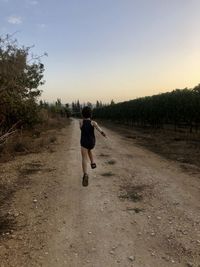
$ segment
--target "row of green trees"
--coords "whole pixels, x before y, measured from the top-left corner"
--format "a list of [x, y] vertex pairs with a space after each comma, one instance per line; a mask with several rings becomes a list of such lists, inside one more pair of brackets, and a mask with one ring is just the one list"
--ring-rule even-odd
[[178, 89], [171, 92], [164, 93], [156, 95], [145, 97], [140, 98], [129, 101], [124, 102], [110, 105], [99, 108], [94, 109], [94, 116], [97, 118], [108, 119], [119, 122], [125, 124], [143, 126], [150, 126], [156, 128], [161, 128], [167, 125], [174, 125], [175, 129], [180, 126], [188, 127], [192, 132], [194, 126], [197, 131], [200, 124], [200, 84], [192, 89], [184, 88], [186, 89]]
[[81, 117], [81, 112], [84, 106], [91, 106], [89, 107], [93, 108], [93, 104], [89, 102], [85, 103], [80, 103], [78, 99], [77, 101], [72, 102], [71, 108], [71, 112], [72, 116], [77, 117]]
[[[71, 110], [71, 115], [76, 117], [80, 117], [81, 115], [82, 108], [85, 106], [88, 106], [92, 108], [92, 109], [97, 108], [95, 109], [102, 108], [107, 105], [105, 104], [103, 104], [102, 101], [97, 100], [95, 105], [90, 102], [84, 103], [80, 103], [80, 101], [78, 100], [73, 102], [72, 102], [70, 110]], [[115, 103], [114, 102], [112, 99], [111, 104], [111, 105]]]

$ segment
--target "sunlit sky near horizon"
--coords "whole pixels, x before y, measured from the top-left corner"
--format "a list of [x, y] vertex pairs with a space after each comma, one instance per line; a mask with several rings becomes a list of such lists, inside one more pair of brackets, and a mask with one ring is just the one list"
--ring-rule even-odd
[[58, 1], [48, 0], [0, 0], [0, 35], [14, 33], [20, 44], [27, 46], [34, 44], [33, 52], [37, 54], [48, 53], [48, 57], [43, 57], [42, 61], [45, 65], [45, 84], [41, 89], [43, 90], [42, 99], [52, 101], [59, 97], [64, 103], [79, 99], [83, 103], [89, 101], [95, 103], [97, 99], [107, 103], [112, 99], [117, 102], [168, 91], [178, 88], [193, 87], [200, 82], [200, 36], [199, 32], [200, 26], [200, 0], [70, 0], [62, 0]]

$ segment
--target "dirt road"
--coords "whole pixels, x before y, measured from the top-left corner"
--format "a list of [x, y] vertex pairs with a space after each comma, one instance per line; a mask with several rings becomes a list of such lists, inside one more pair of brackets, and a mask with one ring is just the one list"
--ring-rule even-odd
[[13, 162], [9, 162], [1, 166], [2, 175], [7, 175], [9, 170], [10, 179], [17, 175], [21, 184], [13, 194], [9, 209], [9, 222], [4, 228], [0, 242], [1, 267], [17, 266], [72, 267], [132, 267], [156, 267], [187, 266], [200, 267], [200, 180], [197, 174], [184, 173], [178, 165], [134, 144], [134, 141], [123, 137], [119, 134], [104, 128], [109, 138], [105, 139], [97, 134], [97, 145], [95, 151], [98, 168], [89, 172], [89, 187], [81, 187], [81, 161], [79, 147], [79, 133], [77, 120], [73, 120], [69, 126], [61, 131], [57, 138], [58, 142], [51, 151], [19, 157]]

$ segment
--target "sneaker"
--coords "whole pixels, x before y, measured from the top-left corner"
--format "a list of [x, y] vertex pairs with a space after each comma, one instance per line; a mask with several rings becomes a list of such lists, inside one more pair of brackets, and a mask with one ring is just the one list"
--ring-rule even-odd
[[88, 186], [88, 180], [89, 178], [87, 174], [84, 174], [82, 182], [82, 186]]
[[91, 168], [94, 169], [96, 168], [96, 163], [91, 163]]

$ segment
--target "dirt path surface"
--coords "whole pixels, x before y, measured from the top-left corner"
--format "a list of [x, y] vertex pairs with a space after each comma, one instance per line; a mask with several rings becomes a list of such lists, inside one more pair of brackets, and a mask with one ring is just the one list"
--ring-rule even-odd
[[104, 128], [109, 138], [105, 139], [97, 134], [97, 145], [95, 150], [97, 169], [89, 171], [89, 187], [81, 187], [81, 160], [79, 148], [79, 135], [78, 124], [77, 120], [72, 120], [71, 124], [60, 132], [54, 150], [19, 157], [11, 162], [1, 165], [1, 178], [6, 177], [11, 180], [16, 179], [16, 187], [2, 200], [5, 202], [2, 208], [5, 216], [1, 215], [0, 228], [0, 267], [7, 267], [12, 266], [27, 267], [31, 266], [60, 267], [65, 266], [76, 267], [162, 267], [180, 266], [200, 267], [200, 183], [199, 174], [184, 173], [178, 165], [134, 144], [130, 139], [125, 139], [119, 134]]

